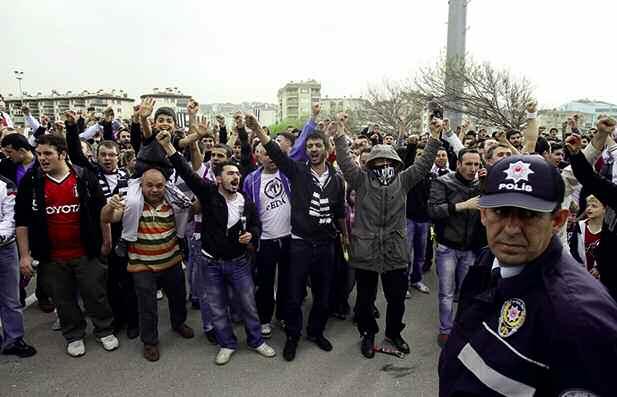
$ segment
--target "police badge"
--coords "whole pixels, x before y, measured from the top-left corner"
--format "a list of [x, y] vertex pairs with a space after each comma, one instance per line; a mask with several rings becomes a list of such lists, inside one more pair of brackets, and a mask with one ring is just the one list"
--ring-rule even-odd
[[510, 299], [505, 301], [501, 309], [498, 328], [499, 335], [504, 338], [506, 338], [512, 335], [525, 323], [526, 313], [525, 303], [519, 299]]

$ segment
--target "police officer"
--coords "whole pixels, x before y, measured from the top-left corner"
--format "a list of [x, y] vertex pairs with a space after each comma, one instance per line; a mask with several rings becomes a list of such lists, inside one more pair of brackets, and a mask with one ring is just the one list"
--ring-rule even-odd
[[471, 269], [461, 288], [461, 297], [454, 327], [439, 361], [440, 396], [604, 396], [615, 395], [617, 384], [614, 367], [617, 362], [617, 305], [602, 285], [596, 280], [564, 250], [556, 234], [568, 216], [568, 210], [563, 210], [560, 205], [564, 197], [564, 184], [558, 170], [539, 156], [512, 156], [497, 163], [488, 172], [486, 190], [480, 199], [481, 219], [487, 230], [488, 248], [479, 256], [477, 265]]

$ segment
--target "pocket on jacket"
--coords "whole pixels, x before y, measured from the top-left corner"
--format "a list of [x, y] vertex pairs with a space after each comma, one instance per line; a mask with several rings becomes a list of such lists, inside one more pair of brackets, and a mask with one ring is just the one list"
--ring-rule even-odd
[[390, 233], [387, 238], [385, 242], [386, 248], [386, 256], [389, 256], [392, 260], [396, 261], [409, 262], [409, 250], [406, 237], [406, 232], [402, 230], [397, 230]]
[[371, 233], [352, 233], [351, 238], [351, 260], [368, 261], [372, 261], [376, 259], [378, 252], [377, 242], [377, 238], [375, 234]]

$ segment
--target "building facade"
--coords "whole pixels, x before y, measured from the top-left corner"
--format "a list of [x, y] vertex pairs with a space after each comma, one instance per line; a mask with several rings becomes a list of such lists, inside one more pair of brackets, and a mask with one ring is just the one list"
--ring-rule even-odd
[[306, 81], [295, 82], [293, 81], [288, 83], [278, 91], [279, 120], [300, 120], [310, 117], [312, 105], [320, 101], [321, 97], [321, 84], [315, 80], [308, 80]]
[[20, 127], [24, 127], [24, 118], [21, 109], [24, 104], [29, 107], [33, 116], [39, 118], [44, 115], [48, 117], [53, 121], [58, 120], [62, 120], [62, 115], [69, 110], [80, 111], [86, 114], [87, 108], [94, 108], [95, 112], [102, 112], [109, 107], [113, 109], [117, 118], [128, 119], [133, 114], [134, 99], [128, 97], [128, 94], [122, 90], [113, 90], [110, 92], [100, 90], [96, 92], [90, 92], [85, 90], [80, 93], [74, 93], [71, 91], [62, 94], [55, 90], [48, 95], [43, 95], [40, 91], [35, 95], [31, 95], [25, 92], [22, 97], [9, 94], [5, 99], [9, 113], [15, 124]]
[[583, 115], [585, 118], [584, 124], [580, 126], [587, 129], [595, 126], [597, 120], [600, 115], [608, 115], [613, 117], [617, 117], [617, 105], [605, 102], [588, 100], [587, 98], [582, 100], [573, 101], [562, 105], [559, 109], [559, 111], [569, 114], [576, 114]]

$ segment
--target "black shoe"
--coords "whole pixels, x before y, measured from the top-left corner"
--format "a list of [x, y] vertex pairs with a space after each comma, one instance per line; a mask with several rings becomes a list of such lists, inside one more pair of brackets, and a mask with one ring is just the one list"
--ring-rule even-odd
[[374, 338], [375, 338], [373, 334], [365, 333], [362, 338], [361, 345], [361, 352], [363, 356], [370, 359], [374, 357], [375, 353], [374, 348]]
[[214, 329], [212, 329], [210, 330], [205, 332], [205, 335], [208, 341], [213, 345], [218, 345], [218, 343]]
[[3, 355], [14, 355], [23, 358], [30, 357], [36, 354], [37, 350], [33, 347], [25, 343], [22, 339], [19, 339], [10, 346], [4, 349], [2, 352]]
[[50, 313], [54, 311], [55, 310], [55, 306], [51, 300], [52, 299], [48, 299], [44, 300], [40, 300], [38, 301], [38, 305], [41, 311], [45, 313]]
[[373, 314], [375, 319], [379, 319], [380, 317], [380, 312], [376, 306], [374, 306], [373, 310]]
[[294, 338], [288, 337], [285, 344], [283, 352], [283, 356], [285, 360], [289, 362], [294, 360], [296, 355], [296, 351], [298, 343], [298, 339]]
[[126, 332], [128, 340], [129, 339], [134, 339], [138, 337], [140, 333], [139, 330], [139, 328], [132, 328], [128, 327]]
[[333, 348], [332, 344], [325, 338], [322, 333], [322, 335], [316, 336], [307, 336], [307, 340], [313, 342], [321, 349], [328, 352], [332, 350]]
[[408, 344], [405, 341], [399, 334], [398, 336], [394, 338], [390, 338], [386, 337], [386, 340], [389, 342], [400, 351], [403, 353], [408, 354], [410, 353], [410, 349]]

